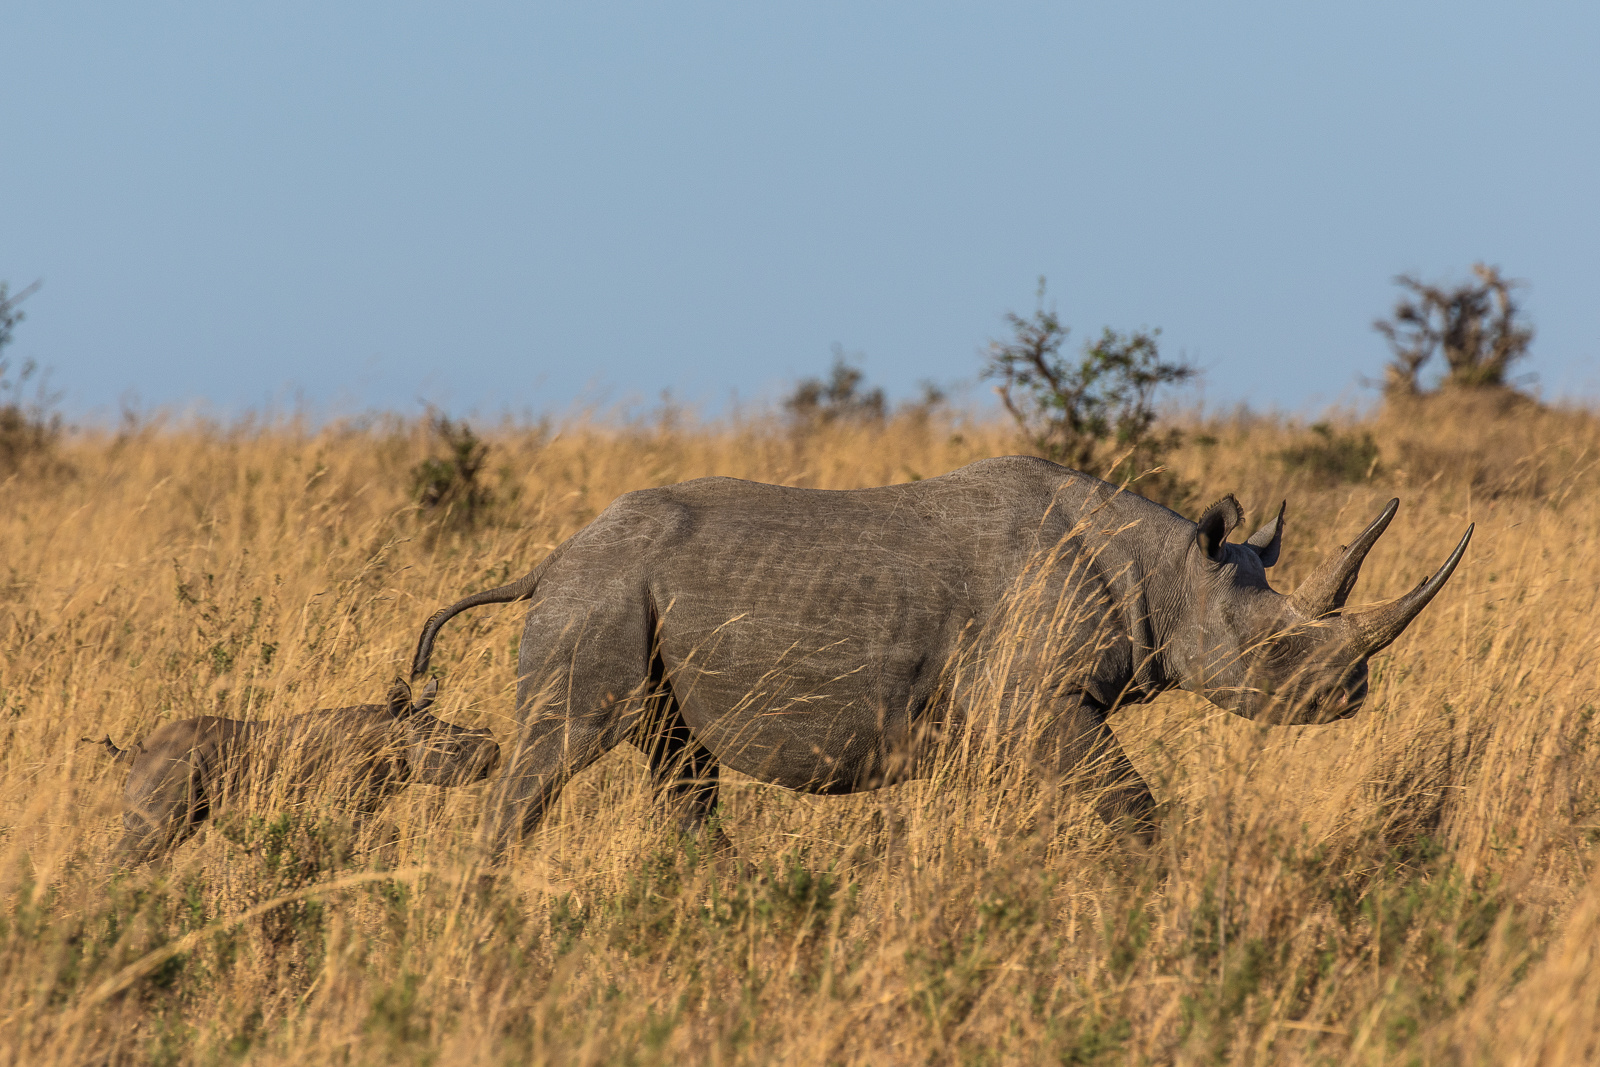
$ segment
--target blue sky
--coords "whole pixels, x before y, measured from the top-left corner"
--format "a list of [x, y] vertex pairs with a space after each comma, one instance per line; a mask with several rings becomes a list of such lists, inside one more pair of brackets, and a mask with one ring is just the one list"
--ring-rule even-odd
[[456, 413], [560, 412], [582, 403], [651, 402], [664, 387], [710, 413], [778, 397], [795, 378], [825, 371], [833, 344], [862, 355], [868, 379], [906, 397], [921, 379], [970, 383], [1007, 309], [1031, 310], [1038, 275], [1080, 341], [1102, 328], [1161, 327], [1164, 351], [1202, 366], [1206, 402], [1304, 410], [1371, 397], [1387, 351], [1369, 324], [1393, 304], [1395, 273], [1462, 280], [1480, 259], [1530, 283], [1523, 297], [1538, 334], [1529, 364], [1545, 395], [1600, 396], [1600, 5], [1575, 3], [883, 4], [91, 4], [11, 2], [0, 19], [0, 276], [14, 288], [42, 279], [8, 355], [49, 366], [69, 414], [111, 413], [129, 395], [145, 408], [202, 403], [218, 414], [304, 403], [324, 415], [435, 402]]

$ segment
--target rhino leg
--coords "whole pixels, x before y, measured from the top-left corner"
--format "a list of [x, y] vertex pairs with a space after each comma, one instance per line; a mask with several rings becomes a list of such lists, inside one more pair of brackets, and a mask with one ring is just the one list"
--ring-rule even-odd
[[1151, 845], [1156, 838], [1155, 799], [1106, 723], [1105, 711], [1087, 698], [1067, 700], [1040, 725], [1033, 740], [1033, 754], [1037, 766], [1056, 783], [1062, 783], [1089, 797], [1100, 817], [1114, 829], [1130, 835], [1144, 845]]
[[[669, 685], [663, 683], [659, 688], [655, 706], [634, 741], [645, 753], [649, 761], [657, 803], [678, 816], [678, 830], [686, 836], [696, 836], [703, 831], [718, 805], [720, 766], [715, 756], [697, 741], [683, 717]], [[732, 851], [733, 845], [720, 828], [712, 826], [707, 844], [714, 851]]]
[[124, 833], [116, 849], [117, 861], [128, 867], [159, 860], [194, 834], [211, 811], [200, 768], [189, 758], [173, 759], [146, 751], [136, 762], [125, 790], [123, 819]]
[[141, 812], [129, 811], [123, 815], [124, 833], [115, 850], [117, 862], [128, 868], [163, 859], [170, 851], [194, 834], [195, 827], [184, 823], [160, 823]]
[[[634, 735], [654, 702], [650, 666], [651, 615], [645, 596], [607, 595], [589, 583], [580, 596], [553, 595], [530, 610], [521, 644], [517, 701], [518, 731], [505, 768], [495, 781], [486, 800], [485, 841], [488, 862], [498, 863], [506, 851], [536, 829], [570, 778]], [[585, 613], [573, 620], [575, 605]]]
[[536, 829], [568, 780], [575, 774], [589, 766], [614, 745], [604, 743], [604, 724], [592, 721], [598, 716], [578, 717], [554, 713], [549, 708], [534, 708], [514, 746], [510, 760], [488, 795], [486, 817], [487, 852], [491, 863], [499, 863], [506, 851]]

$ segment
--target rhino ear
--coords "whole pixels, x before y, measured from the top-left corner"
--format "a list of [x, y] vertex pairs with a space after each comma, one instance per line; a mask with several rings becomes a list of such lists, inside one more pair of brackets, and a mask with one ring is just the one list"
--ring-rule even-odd
[[387, 696], [388, 711], [396, 717], [403, 717], [411, 712], [411, 691], [409, 686], [403, 679], [397, 678], [389, 689]]
[[1242, 509], [1235, 498], [1230, 494], [1207, 508], [1197, 522], [1196, 543], [1208, 559], [1220, 560], [1227, 537], [1243, 520]]
[[429, 680], [411, 707], [412, 713], [419, 713], [425, 711], [435, 700], [439, 687], [439, 679], [436, 677]]
[[1284, 524], [1286, 501], [1281, 504], [1277, 515], [1248, 538], [1246, 544], [1257, 552], [1264, 567], [1271, 567], [1277, 562], [1280, 553]]

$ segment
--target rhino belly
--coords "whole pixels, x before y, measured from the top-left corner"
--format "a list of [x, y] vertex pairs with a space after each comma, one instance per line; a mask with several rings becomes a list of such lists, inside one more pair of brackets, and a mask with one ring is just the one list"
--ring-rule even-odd
[[700, 743], [716, 755], [723, 765], [760, 780], [802, 791], [833, 794], [853, 792], [885, 784], [885, 770], [891, 748], [889, 732], [878, 722], [879, 716], [856, 706], [838, 706], [829, 701], [764, 701], [758, 693], [752, 701], [746, 694], [718, 694], [712, 686], [694, 688], [692, 697], [681, 704], [683, 716]]
[[809, 641], [781, 621], [747, 619], [691, 634], [668, 627], [660, 645], [668, 681], [684, 719], [699, 741], [728, 767], [761, 780], [799, 790], [824, 793], [846, 793], [880, 786], [900, 777], [907, 760], [906, 742], [936, 680], [938, 657], [915, 644], [887, 645], [836, 632], [823, 642]]

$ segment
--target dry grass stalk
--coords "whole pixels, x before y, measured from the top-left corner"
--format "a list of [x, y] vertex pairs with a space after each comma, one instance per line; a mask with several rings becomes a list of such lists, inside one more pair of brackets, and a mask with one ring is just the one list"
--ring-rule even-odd
[[[1023, 768], [994, 765], [981, 730], [931, 779], [851, 798], [814, 798], [725, 778], [726, 826], [747, 866], [702, 860], [651, 817], [642, 756], [621, 750], [578, 779], [499, 884], [481, 885], [468, 868], [483, 789], [414, 789], [356, 834], [317, 798], [267, 796], [180, 850], [166, 870], [110, 874], [119, 772], [78, 736], [138, 737], [163, 721], [208, 712], [260, 719], [373, 699], [406, 658], [422, 618], [457, 595], [521, 573], [623, 491], [714, 473], [838, 489], [929, 476], [1008, 449], [1009, 428], [929, 419], [833, 425], [798, 438], [779, 423], [721, 427], [568, 425], [559, 434], [509, 427], [487, 436], [504, 474], [496, 522], [448, 530], [408, 501], [408, 473], [428, 454], [427, 428], [394, 422], [358, 427], [171, 427], [61, 441], [62, 476], [9, 479], [0, 550], [0, 1063], [340, 1063], [1579, 1063], [1600, 1051], [1600, 902], [1593, 873], [1600, 830], [1600, 550], [1600, 424], [1588, 413], [1527, 410], [1508, 423], [1436, 407], [1426, 418], [1362, 423], [1385, 457], [1364, 482], [1332, 484], [1274, 460], [1301, 432], [1272, 419], [1213, 420], [1172, 461], [1208, 500], [1231, 490], [1258, 513], [1290, 500], [1280, 588], [1293, 584], [1393, 492], [1404, 508], [1364, 570], [1362, 595], [1379, 600], [1415, 585], [1468, 520], [1480, 530], [1457, 580], [1396, 646], [1376, 658], [1369, 707], [1353, 720], [1322, 727], [1261, 729], [1178, 694], [1112, 719], [1120, 737], [1169, 810], [1156, 853], [1138, 857], [1107, 835], [1085, 798], [1049, 796]], [[464, 616], [434, 662], [446, 673], [438, 714], [510, 740], [511, 681], [521, 609]], [[955, 683], [980, 687], [995, 664], [973, 664]]]

